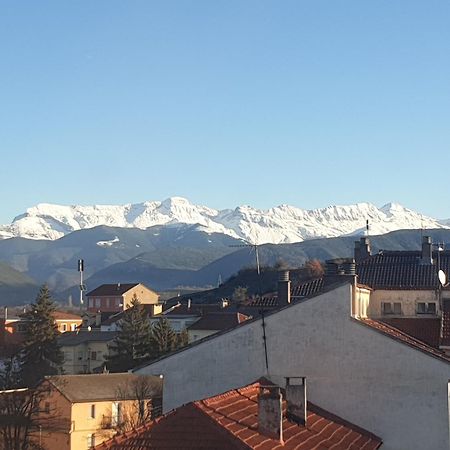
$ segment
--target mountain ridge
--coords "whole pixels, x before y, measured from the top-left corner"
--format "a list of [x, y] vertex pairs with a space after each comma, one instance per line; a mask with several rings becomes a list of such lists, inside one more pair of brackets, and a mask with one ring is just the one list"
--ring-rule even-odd
[[11, 224], [0, 226], [0, 239], [15, 237], [39, 240], [56, 240], [75, 231], [102, 226], [144, 229], [156, 226], [175, 227], [179, 225], [191, 225], [207, 233], [220, 233], [236, 239], [240, 239], [259, 244], [271, 243], [275, 244], [300, 242], [310, 239], [335, 237], [358, 234], [365, 230], [366, 220], [370, 221], [371, 233], [381, 234], [401, 229], [436, 228], [450, 229], [450, 220], [440, 220], [429, 217], [396, 203], [388, 203], [379, 208], [368, 202], [306, 210], [285, 204], [263, 210], [244, 205], [231, 209], [216, 210], [208, 207], [193, 204], [183, 197], [171, 197], [163, 201], [148, 201], [134, 204], [116, 205], [68, 206], [44, 203], [28, 208], [26, 212], [17, 216]]

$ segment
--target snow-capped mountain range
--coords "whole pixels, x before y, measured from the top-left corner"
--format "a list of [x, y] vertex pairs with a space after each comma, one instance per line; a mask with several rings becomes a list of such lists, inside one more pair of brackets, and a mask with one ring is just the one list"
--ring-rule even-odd
[[194, 205], [184, 198], [172, 197], [165, 200], [123, 205], [65, 206], [43, 203], [30, 208], [23, 214], [15, 218], [11, 224], [0, 226], [0, 238], [21, 237], [31, 239], [55, 240], [77, 230], [103, 225], [114, 227], [139, 228], [144, 229], [156, 225], [179, 226], [183, 224], [197, 225], [200, 230], [210, 233], [221, 233], [255, 243], [291, 243], [310, 239], [362, 233], [365, 229], [366, 219], [370, 220], [370, 234], [381, 234], [400, 229], [439, 228], [450, 228], [450, 221], [441, 221], [421, 214], [395, 203], [390, 203], [380, 208], [368, 203], [361, 203], [345, 206], [331, 206], [326, 208], [311, 210], [305, 210], [292, 206], [282, 205], [266, 210], [260, 210], [247, 206], [241, 206], [234, 209], [217, 210], [204, 206]]

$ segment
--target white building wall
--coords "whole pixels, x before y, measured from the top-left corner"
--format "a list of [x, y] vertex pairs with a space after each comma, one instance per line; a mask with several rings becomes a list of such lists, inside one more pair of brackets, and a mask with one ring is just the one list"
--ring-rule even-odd
[[309, 401], [380, 436], [384, 443], [383, 448], [389, 450], [449, 450], [448, 381], [450, 377], [450, 364], [419, 351], [372, 329], [350, 317], [352, 285], [346, 284], [316, 297], [292, 305], [265, 318], [269, 368], [266, 372], [261, 320], [253, 321], [140, 369], [139, 373], [164, 374], [164, 410], [167, 411], [190, 401], [197, 400], [248, 384], [265, 375], [282, 385], [285, 376], [307, 376]]

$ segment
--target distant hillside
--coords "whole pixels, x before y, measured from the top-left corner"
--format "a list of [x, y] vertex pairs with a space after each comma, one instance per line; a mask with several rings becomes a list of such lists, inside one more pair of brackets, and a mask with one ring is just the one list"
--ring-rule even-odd
[[[243, 248], [218, 259], [198, 270], [164, 269], [157, 267], [139, 256], [124, 262], [115, 264], [99, 271], [86, 280], [87, 285], [91, 288], [103, 283], [132, 282], [141, 281], [158, 291], [174, 290], [178, 287], [186, 287], [202, 289], [217, 286], [219, 278], [224, 282], [244, 267], [255, 267], [255, 257], [254, 250], [250, 248]], [[260, 266], [271, 267], [278, 263], [282, 263], [291, 268], [301, 267], [307, 260], [317, 259], [323, 261], [334, 258], [353, 256], [354, 248], [354, 242], [359, 238], [352, 236], [311, 240], [296, 244], [268, 244], [259, 246]], [[372, 251], [376, 252], [381, 249], [404, 250], [415, 250], [420, 249], [422, 232], [418, 230], [402, 230], [379, 236], [371, 236]], [[426, 234], [432, 236], [434, 242], [445, 242], [450, 248], [450, 230], [427, 230]], [[64, 292], [64, 299], [71, 293], [75, 295], [76, 289]]]
[[[38, 285], [47, 282], [58, 300], [66, 301], [71, 294], [74, 299], [79, 297], [78, 285], [77, 258], [85, 259], [85, 283], [88, 289], [92, 289], [103, 283], [143, 282], [157, 291], [170, 291], [187, 288], [200, 290], [217, 286], [220, 278], [223, 282], [245, 267], [255, 267], [255, 254], [252, 248], [234, 248], [239, 241], [222, 234], [209, 234], [195, 226], [177, 226], [173, 227], [153, 227], [146, 230], [99, 227], [75, 232], [55, 241], [35, 241], [16, 238], [0, 241], [0, 259], [32, 278]], [[353, 256], [355, 235], [336, 238], [316, 239], [293, 244], [268, 244], [259, 246], [259, 251], [261, 266], [272, 266], [281, 262], [292, 268], [298, 268], [308, 260], [315, 259], [324, 260], [332, 258]], [[420, 249], [422, 232], [432, 236], [434, 242], [443, 242], [450, 246], [450, 230], [401, 230], [378, 236], [371, 236], [372, 249], [375, 253], [380, 249], [407, 250]], [[22, 296], [18, 301], [23, 302], [26, 297]]]
[[78, 283], [77, 260], [81, 258], [85, 260], [86, 278], [108, 267], [136, 258], [151, 266], [164, 269], [196, 270], [221, 257], [235, 250], [230, 245], [240, 242], [224, 234], [208, 234], [194, 225], [180, 225], [171, 227], [152, 227], [145, 230], [135, 229], [115, 228], [103, 226], [74, 232], [60, 239], [53, 241], [40, 241], [15, 238], [0, 240], [0, 260], [38, 281], [40, 283], [47, 282], [50, 288], [57, 292], [62, 292]]
[[23, 304], [34, 301], [39, 289], [39, 285], [31, 278], [5, 264], [0, 262], [0, 305], [5, 306]]

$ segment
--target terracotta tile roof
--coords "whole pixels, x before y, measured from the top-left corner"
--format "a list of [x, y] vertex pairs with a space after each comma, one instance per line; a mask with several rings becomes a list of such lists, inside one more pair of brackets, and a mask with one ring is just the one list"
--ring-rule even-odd
[[449, 363], [450, 363], [450, 357], [445, 355], [445, 353], [434, 348], [419, 340], [396, 328], [383, 322], [372, 319], [352, 319], [382, 333], [407, 345], [425, 353]]
[[[437, 268], [436, 264], [420, 264], [421, 256], [421, 251], [381, 251], [380, 253], [369, 257], [359, 262], [356, 269], [358, 276], [358, 281], [371, 287], [377, 289], [435, 289], [440, 285], [437, 276]], [[448, 275], [450, 272], [450, 251], [445, 251], [440, 253], [440, 268]], [[436, 263], [436, 251], [434, 254], [434, 260]]]
[[440, 342], [440, 334], [441, 322], [440, 318], [382, 318], [380, 321], [405, 333], [435, 348], [439, 348]]
[[52, 314], [52, 315], [55, 320], [77, 320], [81, 321], [82, 320], [81, 316], [74, 314], [61, 311], [54, 311]]
[[159, 376], [141, 375], [137, 375], [129, 373], [115, 373], [113, 374], [92, 374], [49, 376], [44, 379], [50, 383], [64, 395], [70, 402], [79, 402], [117, 400], [120, 396], [121, 399], [134, 399], [136, 395], [135, 383], [145, 379], [146, 385], [146, 392], [148, 392], [150, 398], [161, 398], [163, 381]]
[[98, 297], [105, 296], [118, 296], [122, 295], [139, 284], [140, 283], [118, 283], [114, 284], [104, 284], [87, 293], [86, 295], [87, 297], [98, 296]]
[[376, 449], [381, 446], [381, 439], [362, 429], [309, 403], [308, 404], [307, 426], [298, 425], [283, 418], [283, 444], [259, 432], [258, 427], [258, 406], [257, 399], [260, 386], [259, 382], [243, 388], [232, 390], [220, 395], [188, 404], [138, 430], [121, 437], [117, 437], [98, 446], [98, 450], [174, 449], [219, 449], [253, 449], [264, 450], [279, 449], [318, 450], [333, 449], [337, 450]]
[[196, 322], [188, 327], [188, 329], [193, 330], [226, 330], [232, 328], [249, 319], [249, 316], [243, 314], [238, 312], [220, 312], [218, 313], [210, 313], [203, 316]]

